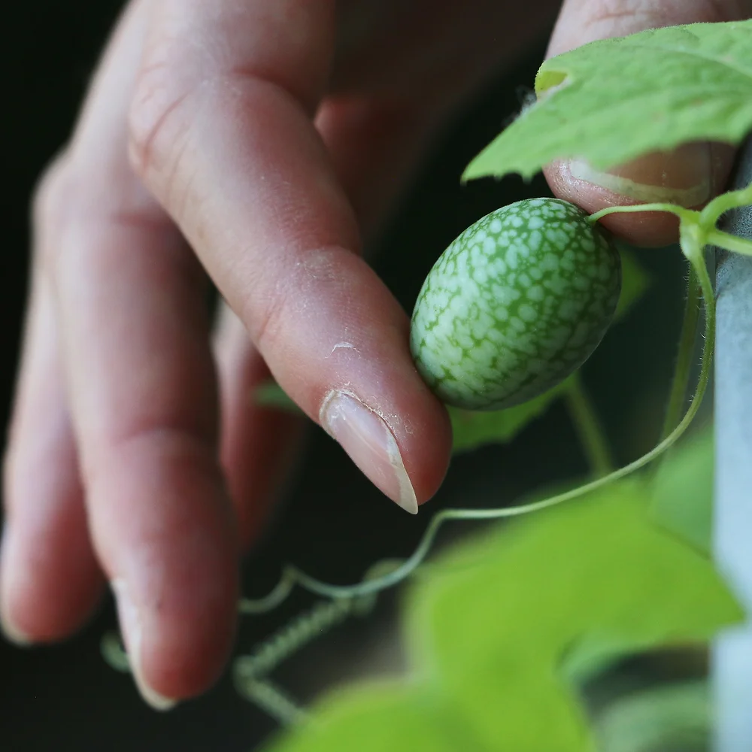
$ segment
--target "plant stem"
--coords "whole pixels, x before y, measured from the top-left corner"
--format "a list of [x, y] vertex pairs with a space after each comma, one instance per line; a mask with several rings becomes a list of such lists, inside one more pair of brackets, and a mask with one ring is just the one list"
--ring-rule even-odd
[[687, 291], [687, 295], [675, 369], [661, 438], [665, 438], [673, 430], [680, 420], [685, 402], [691, 371], [699, 317], [699, 282], [694, 268], [690, 263], [690, 268]]
[[736, 236], [717, 229], [713, 229], [706, 234], [707, 243], [722, 249], [746, 255], [752, 256], [752, 241], [742, 238]]
[[746, 188], [721, 194], [707, 204], [700, 213], [700, 222], [703, 228], [707, 230], [714, 228], [721, 215], [728, 211], [752, 204], [752, 185], [746, 186]]
[[614, 465], [607, 439], [600, 421], [584, 386], [579, 371], [569, 381], [564, 393], [569, 413], [594, 477], [601, 477], [613, 471]]

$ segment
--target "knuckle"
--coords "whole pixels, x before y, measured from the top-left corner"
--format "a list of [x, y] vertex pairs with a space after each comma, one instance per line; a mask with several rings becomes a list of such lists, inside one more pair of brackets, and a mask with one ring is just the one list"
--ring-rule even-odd
[[179, 77], [174, 74], [175, 63], [167, 45], [153, 52], [138, 74], [128, 113], [128, 138], [129, 156], [133, 169], [146, 182], [151, 182], [159, 176], [173, 172], [189, 128], [189, 119], [183, 116], [184, 106], [196, 89], [183, 89], [178, 85]]

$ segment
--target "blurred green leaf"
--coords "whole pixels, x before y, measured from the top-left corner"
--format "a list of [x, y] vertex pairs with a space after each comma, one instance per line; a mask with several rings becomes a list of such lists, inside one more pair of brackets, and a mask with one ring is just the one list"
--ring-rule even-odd
[[255, 392], [255, 402], [266, 407], [277, 408], [289, 412], [297, 413], [303, 415], [302, 411], [297, 405], [284, 391], [277, 383], [272, 381], [264, 383], [258, 386]]
[[651, 523], [646, 505], [651, 493], [644, 479], [614, 484], [583, 499], [474, 535], [431, 566], [411, 588], [407, 618], [407, 645], [414, 666], [411, 679], [388, 686], [363, 686], [341, 690], [318, 707], [310, 725], [276, 739], [268, 748], [276, 752], [411, 752], [457, 750], [535, 752], [592, 752], [595, 741], [577, 694], [577, 682], [618, 657], [657, 646], [705, 640], [722, 626], [741, 620], [742, 611], [706, 556]]
[[654, 479], [651, 513], [657, 523], [696, 547], [707, 555], [711, 553], [713, 516], [714, 448], [712, 427], [708, 427], [684, 440], [682, 451], [669, 453], [663, 460]]
[[[651, 523], [647, 510], [648, 486], [641, 480], [612, 485], [579, 502], [534, 515], [509, 527], [464, 544], [441, 565], [433, 565], [430, 579], [416, 588], [409, 610], [409, 643], [421, 673], [436, 691], [440, 686], [449, 706], [462, 711], [483, 745], [489, 749], [583, 751], [594, 748], [588, 726], [572, 685], [622, 655], [651, 647], [706, 639], [722, 625], [739, 620], [743, 613], [707, 558]], [[452, 564], [467, 558], [468, 549], [476, 562], [482, 554], [484, 565], [460, 570]]]

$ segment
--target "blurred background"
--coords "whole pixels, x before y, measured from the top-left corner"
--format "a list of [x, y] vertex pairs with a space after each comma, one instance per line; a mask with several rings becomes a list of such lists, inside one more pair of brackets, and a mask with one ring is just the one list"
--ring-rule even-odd
[[[509, 446], [492, 446], [456, 458], [441, 493], [415, 518], [407, 516], [369, 485], [334, 442], [313, 426], [301, 461], [290, 481], [270, 530], [244, 565], [245, 594], [258, 597], [272, 589], [283, 563], [291, 561], [318, 578], [343, 584], [357, 581], [375, 559], [410, 554], [431, 514], [446, 506], [498, 506], [535, 487], [587, 471], [563, 406], [556, 405]], [[21, 650], [0, 641], [0, 748], [9, 752], [68, 749], [155, 752], [168, 749], [232, 752], [252, 749], [276, 728], [275, 722], [236, 693], [229, 671], [210, 693], [167, 714], [157, 714], [142, 704], [128, 676], [112, 669], [101, 657], [100, 640], [115, 624], [112, 604], [108, 601], [85, 631], [64, 645]], [[0, 421], [5, 428], [11, 405], [26, 289], [29, 240], [28, 207], [38, 173], [67, 139], [82, 96], [107, 33], [121, 5], [117, 0], [38, 0], [33, 3], [13, 3], [3, 16], [2, 41], [5, 99], [1, 159], [7, 194], [2, 206], [6, 242], [0, 258]], [[445, 130], [405, 201], [378, 243], [375, 265], [408, 311], [431, 264], [452, 239], [471, 222], [498, 206], [529, 196], [551, 195], [541, 178], [527, 185], [515, 178], [459, 186], [461, 170], [519, 108], [544, 52], [545, 39], [523, 60], [488, 87], [481, 98]], [[661, 420], [681, 312], [683, 282], [678, 252], [641, 251], [639, 257], [654, 279], [651, 289], [627, 321], [611, 332], [584, 370], [594, 401], [606, 423], [620, 462], [651, 448]], [[383, 596], [369, 619], [354, 620], [307, 649], [275, 676], [293, 695], [305, 701], [348, 677], [399, 672], [401, 663], [399, 636], [393, 620], [399, 605], [399, 592]], [[243, 618], [237, 649], [239, 656], [312, 600], [299, 594], [273, 615]], [[466, 532], [467, 528], [454, 526], [441, 540]]]

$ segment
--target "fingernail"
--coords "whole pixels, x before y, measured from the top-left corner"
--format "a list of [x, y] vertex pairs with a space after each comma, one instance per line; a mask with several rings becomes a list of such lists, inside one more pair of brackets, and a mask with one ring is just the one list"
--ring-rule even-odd
[[0, 630], [5, 638], [10, 642], [18, 647], [26, 648], [31, 646], [34, 642], [25, 633], [9, 621], [5, 615], [0, 616]]
[[161, 711], [169, 710], [178, 703], [174, 700], [164, 697], [149, 686], [144, 679], [141, 663], [142, 627], [140, 615], [129, 594], [127, 586], [123, 579], [116, 579], [111, 582], [111, 586], [116, 598], [117, 609], [129, 660], [136, 685], [142, 697], [153, 709]]
[[384, 420], [353, 396], [341, 391], [334, 390], [325, 398], [320, 411], [320, 420], [323, 427], [345, 450], [354, 462], [378, 488], [407, 512], [417, 515], [418, 509], [416, 496], [402, 460], [396, 440]]
[[[0, 631], [7, 640], [18, 647], [30, 647], [33, 643], [32, 639], [22, 630], [15, 625], [8, 617], [4, 610], [0, 610]], [[7, 544], [9, 524], [7, 519], [0, 534], [0, 561], [2, 561]]]
[[598, 185], [617, 194], [643, 202], [669, 202], [685, 207], [691, 207], [701, 204], [709, 199], [711, 194], [712, 166], [710, 143], [700, 142], [683, 145], [672, 151], [649, 154], [623, 165], [604, 171], [598, 171], [583, 160], [574, 160], [569, 164], [572, 177]]

